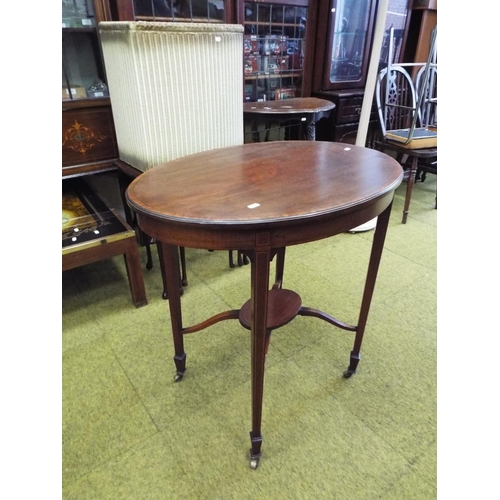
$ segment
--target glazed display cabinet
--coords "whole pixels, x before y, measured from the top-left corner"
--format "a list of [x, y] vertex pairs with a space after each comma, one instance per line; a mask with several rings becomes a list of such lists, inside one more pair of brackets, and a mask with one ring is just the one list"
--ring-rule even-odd
[[[222, 0], [185, 0], [181, 1], [175, 0], [134, 0], [128, 4], [134, 21], [163, 22], [226, 22], [228, 13], [231, 10], [226, 8], [226, 1]], [[125, 4], [128, 2], [116, 2], [119, 4]]]
[[298, 1], [285, 3], [260, 1], [259, 2], [245, 1], [240, 4], [239, 17], [244, 26], [244, 102], [267, 101], [299, 97], [307, 94], [307, 86], [304, 82], [307, 69], [307, 45], [309, 9], [309, 1]]
[[171, 22], [203, 22], [233, 24], [240, 24], [244, 26], [244, 41], [242, 55], [244, 62], [244, 87], [242, 91], [242, 101], [249, 102], [310, 96], [314, 40], [315, 15], [318, 3], [308, 0], [186, 0], [181, 2], [174, 0], [125, 0], [112, 2], [113, 20], [126, 21]]
[[63, 0], [62, 6], [62, 176], [72, 176], [104, 171], [113, 169], [112, 162], [118, 155], [110, 101], [97, 26], [99, 22], [110, 18], [108, 3], [98, 0]]

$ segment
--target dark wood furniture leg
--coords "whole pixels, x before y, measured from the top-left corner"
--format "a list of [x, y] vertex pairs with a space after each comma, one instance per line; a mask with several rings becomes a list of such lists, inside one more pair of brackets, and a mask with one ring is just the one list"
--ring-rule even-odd
[[252, 120], [251, 123], [251, 136], [252, 142], [260, 142], [260, 134], [257, 120]]
[[179, 247], [179, 255], [181, 267], [181, 283], [183, 287], [184, 287], [188, 286], [187, 273], [186, 265], [185, 252], [185, 247]]
[[229, 262], [229, 266], [230, 268], [234, 268], [235, 266], [233, 256], [233, 252], [231, 249], [228, 253]]
[[[246, 265], [250, 262], [248, 258], [242, 251], [238, 250], [236, 250], [237, 256], [237, 262], [238, 266], [242, 267], [240, 266]], [[231, 268], [235, 268], [236, 266], [234, 262], [233, 250], [229, 250], [228, 252], [229, 266]]]
[[366, 280], [357, 327], [356, 328], [355, 340], [353, 349], [350, 355], [350, 363], [347, 370], [343, 374], [343, 378], [349, 378], [355, 373], [360, 359], [360, 351], [374, 289], [386, 235], [392, 206], [392, 202], [378, 217], [373, 241]]
[[275, 282], [272, 289], [281, 289], [283, 284], [284, 265], [285, 261], [285, 254], [286, 248], [284, 247], [277, 250], [277, 258], [275, 272]]
[[415, 183], [418, 162], [418, 158], [416, 156], [411, 158], [412, 160], [409, 175], [407, 182], [407, 185], [405, 201], [403, 213], [402, 223], [406, 224], [409, 211], [409, 207], [413, 188]]
[[177, 246], [165, 243], [161, 243], [158, 247], [160, 251], [165, 273], [169, 278], [166, 282], [173, 338], [175, 353], [173, 358], [175, 363], [176, 369], [175, 382], [180, 381], [184, 375], [186, 370], [186, 353], [184, 352], [183, 333], [181, 306], [181, 299], [180, 301], [182, 287], [178, 287], [181, 280], [179, 266], [179, 250]]
[[312, 122], [307, 125], [307, 130], [306, 139], [309, 140], [315, 141], [316, 139], [316, 127], [314, 122]]
[[265, 135], [264, 142], [268, 142], [269, 141], [269, 137], [271, 126], [270, 122], [267, 122], [265, 125]]
[[251, 268], [251, 294], [252, 306], [251, 313], [252, 317], [251, 332], [251, 370], [252, 392], [252, 428], [250, 434], [251, 443], [250, 456], [250, 465], [253, 470], [258, 467], [261, 456], [262, 435], [261, 430], [264, 375], [266, 348], [268, 341], [267, 317], [268, 301], [269, 269], [271, 258], [271, 250], [267, 248], [258, 248], [250, 254]]
[[[163, 255], [161, 247], [163, 245], [158, 240], [156, 244], [158, 252], [163, 286], [162, 298], [166, 301], [169, 297], [167, 287], [167, 275], [164, 264], [163, 259]], [[180, 285], [179, 283], [180, 291], [180, 295], [183, 295], [183, 286], [187, 286], [188, 283], [187, 278], [185, 258], [185, 247], [178, 247], [179, 251], [179, 255], [181, 268], [181, 274], [179, 275]]]
[[140, 307], [147, 304], [146, 294], [144, 281], [141, 268], [141, 264], [136, 241], [133, 237], [126, 240], [124, 257], [129, 283], [133, 302], [136, 307]]
[[150, 244], [151, 238], [143, 233], [141, 229], [138, 226], [135, 219], [135, 214], [131, 210], [126, 201], [125, 193], [133, 178], [124, 173], [119, 167], [118, 170], [118, 177], [120, 192], [126, 220], [129, 225], [133, 228], [137, 228], [138, 237], [140, 245], [146, 247], [147, 258], [146, 269], [150, 270], [153, 266]]

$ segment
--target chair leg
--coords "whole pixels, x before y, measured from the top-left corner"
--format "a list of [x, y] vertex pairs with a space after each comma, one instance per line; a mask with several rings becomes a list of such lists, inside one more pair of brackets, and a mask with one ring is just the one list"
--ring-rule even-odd
[[409, 211], [409, 207], [413, 188], [415, 181], [416, 174], [418, 161], [418, 157], [413, 157], [411, 165], [409, 177], [407, 183], [406, 195], [403, 213], [402, 224], [406, 224]]
[[229, 266], [230, 268], [234, 268], [235, 266], [233, 256], [233, 251], [231, 250], [228, 251], [229, 262]]
[[188, 286], [187, 273], [186, 266], [185, 251], [185, 247], [180, 246], [182, 247], [179, 247], [180, 256], [181, 268], [181, 281], [183, 287]]
[[153, 266], [152, 257], [150, 246], [150, 244], [149, 243], [145, 243], [147, 258], [146, 269], [150, 270]]
[[139, 245], [146, 248], [147, 260], [146, 265], [146, 269], [151, 270], [153, 266], [152, 256], [150, 246], [154, 241], [139, 228], [135, 222], [133, 227], [136, 227], [136, 232], [138, 235]]
[[[236, 249], [237, 259], [237, 265], [241, 267], [241, 266], [249, 264], [250, 262], [247, 256], [242, 253], [241, 251], [237, 250]], [[231, 268], [235, 268], [236, 266], [234, 262], [233, 251], [234, 250], [230, 250], [228, 251], [229, 263], [229, 267]]]

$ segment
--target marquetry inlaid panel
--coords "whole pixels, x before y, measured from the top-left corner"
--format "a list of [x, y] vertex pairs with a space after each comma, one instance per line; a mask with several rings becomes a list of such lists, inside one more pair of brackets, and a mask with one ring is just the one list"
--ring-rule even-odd
[[67, 110], [62, 113], [62, 163], [63, 167], [72, 165], [76, 165], [94, 162], [117, 158], [118, 155], [111, 110], [110, 108], [101, 108], [97, 109], [83, 109]]

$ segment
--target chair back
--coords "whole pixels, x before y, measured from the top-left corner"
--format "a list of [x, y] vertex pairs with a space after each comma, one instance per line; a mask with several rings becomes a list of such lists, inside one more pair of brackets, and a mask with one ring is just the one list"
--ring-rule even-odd
[[398, 65], [391, 65], [389, 75], [386, 67], [380, 71], [377, 80], [375, 92], [376, 96], [376, 102], [380, 127], [384, 139], [388, 130], [397, 130], [411, 127], [414, 115], [416, 111], [416, 93], [412, 79], [408, 72], [402, 67]]
[[425, 81], [425, 72], [426, 68], [424, 65], [418, 72], [415, 79], [415, 88], [418, 96], [421, 93], [422, 85], [426, 84], [419, 108], [419, 116], [420, 126], [425, 127], [437, 127], [437, 66], [430, 66], [427, 75], [427, 81]]

